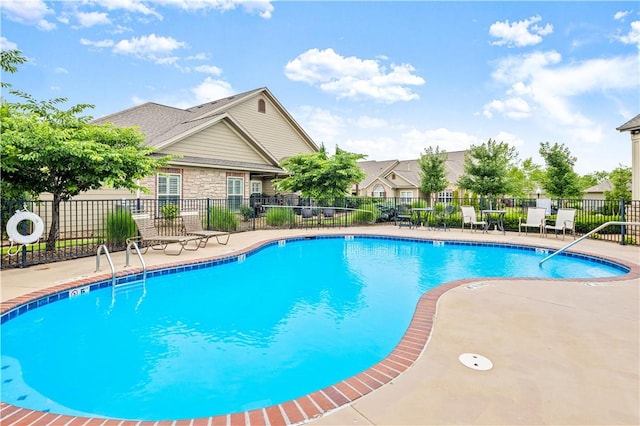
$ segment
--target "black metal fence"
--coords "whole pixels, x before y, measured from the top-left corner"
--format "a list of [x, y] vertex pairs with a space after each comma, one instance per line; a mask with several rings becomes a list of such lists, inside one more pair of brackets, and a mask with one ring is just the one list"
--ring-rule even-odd
[[[430, 207], [434, 210], [428, 215], [426, 227], [446, 226], [458, 229], [463, 221], [459, 205], [473, 205], [478, 212], [489, 207], [505, 210], [504, 224], [507, 231], [517, 231], [519, 220], [526, 218], [527, 208], [538, 203], [536, 199], [503, 198], [498, 200], [472, 199], [458, 199], [432, 203], [422, 199], [350, 197], [328, 201], [304, 199], [294, 195], [277, 196], [253, 196], [249, 198], [217, 199], [185, 199], [177, 200], [155, 199], [86, 200], [61, 202], [56, 222], [52, 200], [18, 201], [2, 200], [0, 215], [2, 238], [0, 244], [2, 268], [21, 267], [95, 255], [102, 244], [111, 252], [125, 249], [127, 239], [138, 234], [130, 213], [140, 211], [151, 213], [160, 233], [166, 235], [179, 235], [185, 232], [179, 213], [183, 211], [198, 211], [204, 228], [236, 232], [269, 229], [348, 227], [389, 223], [396, 223], [398, 214], [410, 212], [412, 207]], [[552, 221], [558, 208], [576, 208], [576, 235], [582, 235], [609, 221], [640, 222], [640, 201], [569, 200], [564, 199], [550, 201], [548, 219]], [[34, 213], [42, 219], [44, 231], [39, 240], [31, 244], [19, 245], [9, 239], [6, 228], [7, 223], [14, 213], [24, 209]], [[640, 227], [611, 225], [590, 237], [617, 243], [636, 245], [640, 244]], [[17, 231], [23, 236], [34, 232], [32, 221], [23, 220], [17, 224]], [[445, 212], [446, 205], [455, 207]]]

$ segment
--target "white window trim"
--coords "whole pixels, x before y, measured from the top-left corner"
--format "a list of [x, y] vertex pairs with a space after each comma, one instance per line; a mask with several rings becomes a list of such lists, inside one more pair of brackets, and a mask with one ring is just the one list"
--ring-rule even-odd
[[[254, 180], [250, 181], [250, 188], [251, 194], [262, 194], [262, 181], [261, 181]], [[254, 184], [260, 187], [258, 192], [254, 192]]]

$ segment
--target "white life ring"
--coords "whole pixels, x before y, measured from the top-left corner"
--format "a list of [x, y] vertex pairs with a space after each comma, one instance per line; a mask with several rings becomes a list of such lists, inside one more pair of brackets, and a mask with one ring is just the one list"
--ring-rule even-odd
[[[17, 244], [30, 244], [39, 240], [44, 230], [44, 225], [42, 219], [37, 214], [27, 211], [18, 211], [8, 220], [6, 227], [6, 231], [11, 241]], [[26, 220], [33, 222], [33, 232], [28, 235], [24, 235], [19, 232], [17, 228], [19, 223]]]

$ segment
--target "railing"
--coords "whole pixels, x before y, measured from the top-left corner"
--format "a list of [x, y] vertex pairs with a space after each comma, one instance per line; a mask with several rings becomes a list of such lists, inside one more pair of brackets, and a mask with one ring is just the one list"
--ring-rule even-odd
[[[242, 199], [182, 199], [173, 201], [180, 211], [196, 211], [202, 221], [204, 229], [237, 232], [264, 230], [303, 228], [331, 228], [391, 224], [397, 224], [397, 213], [417, 207], [430, 207], [435, 211], [428, 220], [428, 227], [436, 226], [436, 220], [448, 205], [455, 211], [446, 217], [443, 224], [450, 229], [462, 227], [461, 205], [470, 205], [479, 211], [489, 206], [488, 200], [473, 198], [460, 198], [437, 201], [415, 198], [348, 197], [329, 200], [311, 200], [292, 195], [275, 196], [254, 196]], [[6, 235], [0, 240], [0, 268], [18, 268], [94, 255], [101, 245], [105, 245], [111, 253], [126, 250], [128, 238], [137, 236], [137, 229], [131, 217], [131, 211], [140, 210], [150, 213], [161, 235], [178, 235], [184, 232], [182, 220], [164, 216], [162, 206], [167, 205], [167, 200], [142, 198], [103, 200], [74, 200], [62, 202], [56, 216], [51, 199], [26, 201], [28, 210], [42, 218], [45, 232], [40, 242], [21, 247], [18, 253], [8, 254], [11, 245]], [[557, 208], [576, 208], [575, 231], [577, 236], [583, 235], [610, 221], [640, 221], [640, 201], [570, 200], [552, 200], [549, 219], [553, 219]], [[492, 201], [492, 206], [505, 210], [504, 224], [507, 231], [517, 231], [519, 218], [525, 218], [528, 207], [536, 205], [538, 200], [509, 198]], [[614, 243], [640, 245], [640, 227], [624, 227], [613, 225], [589, 236]], [[0, 207], [0, 231], [4, 231], [6, 223], [16, 210], [23, 208], [24, 200], [2, 200]], [[310, 209], [312, 218], [302, 216], [302, 209]], [[327, 207], [336, 213], [332, 216], [323, 213]], [[26, 226], [20, 233], [33, 231]]]
[[104, 252], [110, 267], [112, 274], [112, 287], [115, 288], [116, 282], [116, 273], [115, 268], [108, 250], [107, 246], [103, 244], [98, 249], [96, 255], [96, 268], [95, 272], [98, 272], [100, 269], [100, 257], [102, 252]]
[[147, 271], [146, 268], [146, 264], [144, 260], [137, 244], [135, 241], [130, 240], [127, 245], [125, 258], [126, 257], [125, 267], [130, 267], [130, 256], [132, 247], [135, 249], [137, 256], [142, 266], [143, 270], [143, 280], [146, 280]]
[[604, 228], [611, 225], [630, 226], [640, 226], [640, 222], [629, 222], [612, 221], [605, 223], [590, 231], [586, 234], [577, 239], [551, 254], [540, 261], [539, 263], [540, 267], [544, 262], [565, 251], [571, 247], [577, 244], [591, 235]]

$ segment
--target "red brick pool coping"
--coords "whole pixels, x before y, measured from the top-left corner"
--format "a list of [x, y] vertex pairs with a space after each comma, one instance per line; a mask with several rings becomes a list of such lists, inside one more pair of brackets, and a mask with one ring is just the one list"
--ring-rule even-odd
[[[307, 422], [348, 404], [389, 383], [413, 365], [426, 347], [432, 333], [439, 298], [449, 290], [480, 281], [504, 281], [504, 278], [474, 278], [454, 281], [439, 286], [423, 294], [419, 300], [408, 328], [398, 344], [386, 358], [364, 371], [342, 381], [296, 399], [264, 408], [224, 415], [183, 420], [145, 421], [82, 417], [55, 414], [18, 407], [4, 402], [0, 402], [0, 423], [4, 426], [77, 425], [132, 426], [173, 425], [177, 426], [186, 425], [234, 426], [245, 425], [255, 426], [264, 425], [292, 425]], [[112, 275], [105, 274], [60, 284], [0, 303], [0, 314], [4, 314], [18, 307], [50, 295], [110, 279]], [[153, 266], [148, 271], [170, 268], [236, 257], [282, 239], [273, 239], [260, 242], [238, 252], [213, 257]], [[592, 254], [573, 252], [606, 260], [629, 268], [629, 273], [620, 276], [588, 279], [593, 282], [604, 282], [628, 280], [640, 277], [640, 266], [622, 261]], [[117, 277], [139, 274], [143, 269], [139, 268], [118, 273]], [[509, 278], [510, 281], [532, 281], [536, 278]], [[575, 279], [546, 279], [542, 280], [565, 281], [579, 281]], [[408, 239], [401, 237], [378, 236], [385, 239]], [[509, 246], [513, 244], [485, 243], [498, 246]], [[432, 241], [427, 238], [408, 238], [414, 240]], [[366, 234], [367, 239], [377, 236]]]

